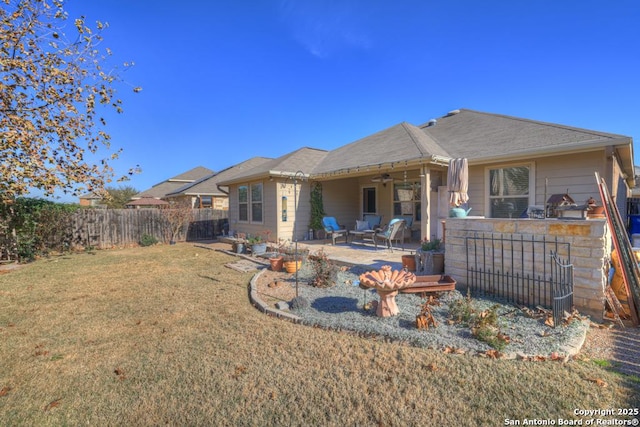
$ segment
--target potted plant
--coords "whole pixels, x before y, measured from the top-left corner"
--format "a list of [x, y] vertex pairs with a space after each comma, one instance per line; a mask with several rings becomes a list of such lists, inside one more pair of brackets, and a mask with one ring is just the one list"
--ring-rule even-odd
[[235, 239], [232, 244], [232, 250], [233, 252], [238, 254], [242, 254], [245, 252], [246, 240], [246, 235], [243, 233], [237, 233], [235, 237]]
[[294, 273], [301, 268], [303, 261], [308, 254], [308, 249], [304, 249], [300, 248], [296, 249], [293, 245], [282, 246], [281, 252], [283, 255], [283, 265], [285, 269], [288, 273]]
[[262, 255], [266, 253], [268, 237], [270, 234], [270, 230], [265, 230], [264, 232], [248, 237], [247, 243], [251, 248], [252, 255]]
[[444, 251], [442, 245], [442, 241], [438, 239], [429, 240], [425, 238], [421, 243], [421, 247], [417, 250], [416, 255], [418, 265], [417, 270], [426, 272], [428, 274], [442, 274], [444, 271]]

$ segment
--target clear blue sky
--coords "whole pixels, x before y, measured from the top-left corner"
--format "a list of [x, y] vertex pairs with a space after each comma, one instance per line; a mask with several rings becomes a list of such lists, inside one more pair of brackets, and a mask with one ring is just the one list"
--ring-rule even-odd
[[[144, 88], [136, 95], [128, 86], [119, 86], [119, 94], [124, 102], [124, 113], [110, 118], [108, 128], [115, 146], [125, 151], [114, 166], [120, 174], [138, 163], [144, 171], [125, 184], [142, 190], [198, 165], [220, 170], [254, 156], [278, 157], [303, 146], [332, 149], [403, 121], [420, 124], [460, 107], [622, 134], [640, 141], [640, 3], [636, 0], [400, 0], [235, 0], [231, 1], [105, 0], [69, 0], [66, 7], [71, 16], [85, 15], [89, 23], [98, 20], [109, 22], [104, 41], [119, 62], [134, 61], [136, 65], [122, 76], [132, 85]], [[637, 165], [640, 151], [635, 149]]]

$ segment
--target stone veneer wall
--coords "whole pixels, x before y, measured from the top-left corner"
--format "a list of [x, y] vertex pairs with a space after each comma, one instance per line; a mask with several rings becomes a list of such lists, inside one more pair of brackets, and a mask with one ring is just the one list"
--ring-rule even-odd
[[553, 239], [557, 236], [559, 242], [567, 242], [571, 244], [571, 262], [574, 266], [574, 304], [580, 313], [590, 315], [594, 321], [602, 321], [604, 309], [604, 291], [607, 281], [606, 262], [611, 252], [611, 237], [605, 220], [601, 219], [588, 220], [528, 219], [489, 219], [468, 217], [470, 218], [447, 218], [446, 223], [445, 246], [445, 272], [457, 281], [459, 290], [466, 290], [467, 269], [466, 258], [465, 237], [477, 235], [503, 234], [517, 238], [523, 235], [527, 238], [544, 235], [549, 239]]

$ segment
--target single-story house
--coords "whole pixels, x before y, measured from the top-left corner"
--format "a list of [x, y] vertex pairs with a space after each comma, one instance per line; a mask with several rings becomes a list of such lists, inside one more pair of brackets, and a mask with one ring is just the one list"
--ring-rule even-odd
[[228, 188], [220, 185], [220, 182], [231, 178], [238, 174], [243, 173], [271, 159], [260, 157], [254, 157], [216, 173], [212, 173], [201, 178], [195, 181], [184, 185], [167, 194], [163, 198], [168, 201], [188, 200], [194, 208], [212, 208], [218, 210], [228, 210], [229, 205]]
[[180, 194], [179, 190], [195, 183], [203, 179], [214, 175], [213, 171], [207, 168], [199, 166], [190, 170], [156, 184], [150, 188], [139, 193], [132, 197], [131, 201], [142, 199], [154, 198], [155, 199], [166, 200], [170, 194], [174, 194], [174, 201], [180, 197], [188, 199], [190, 203], [194, 206], [193, 196]]
[[490, 218], [519, 218], [532, 206], [544, 206], [551, 195], [568, 193], [580, 205], [592, 197], [599, 200], [595, 171], [605, 180], [621, 211], [635, 183], [632, 137], [503, 115], [460, 109], [418, 126], [404, 122], [330, 151], [311, 148], [302, 148], [279, 158], [270, 160], [218, 183], [229, 188], [229, 230], [248, 233], [271, 232], [271, 238], [303, 240], [308, 234], [310, 219], [310, 196], [312, 185], [321, 184], [324, 211], [348, 228], [355, 228], [355, 222], [367, 214], [382, 215], [384, 223], [399, 215], [412, 218], [413, 239], [442, 237], [442, 220], [449, 215], [449, 193], [447, 187], [447, 172], [450, 159], [465, 158], [468, 162], [469, 188], [469, 206], [472, 215]]

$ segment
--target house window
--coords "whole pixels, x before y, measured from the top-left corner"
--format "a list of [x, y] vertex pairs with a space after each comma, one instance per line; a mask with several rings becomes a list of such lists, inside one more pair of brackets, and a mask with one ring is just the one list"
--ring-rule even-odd
[[246, 185], [242, 185], [238, 187], [238, 217], [239, 221], [243, 221], [247, 222], [249, 217], [248, 216], [249, 209], [248, 200], [248, 193], [249, 187]]
[[211, 208], [212, 206], [212, 196], [202, 196], [198, 198], [196, 205], [199, 208]]
[[489, 177], [488, 181], [489, 189], [490, 218], [519, 218], [529, 205], [531, 191], [530, 186], [533, 181], [531, 177], [532, 169], [530, 166], [513, 166], [503, 168], [493, 169], [489, 169]]
[[251, 184], [251, 218], [252, 222], [263, 222], [263, 188], [262, 183]]
[[394, 199], [393, 204], [393, 211], [394, 217], [405, 216], [411, 216], [415, 222], [419, 222], [421, 219], [421, 206], [420, 202], [421, 198], [421, 186], [419, 182], [407, 182], [403, 183], [394, 184], [394, 190], [393, 195]]

